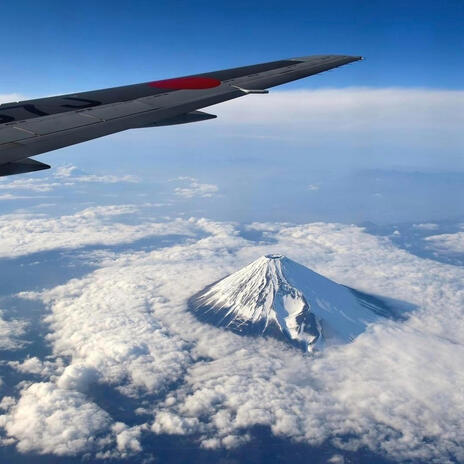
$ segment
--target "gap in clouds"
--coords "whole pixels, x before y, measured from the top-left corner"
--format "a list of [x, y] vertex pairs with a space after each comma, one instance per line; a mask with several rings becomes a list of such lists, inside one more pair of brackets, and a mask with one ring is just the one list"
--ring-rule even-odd
[[37, 357], [45, 361], [51, 357], [53, 357], [50, 343], [46, 339], [49, 329], [47, 324], [44, 324], [43, 317], [47, 314], [48, 310], [45, 305], [37, 301], [29, 301], [13, 296], [2, 296], [0, 299], [0, 307], [7, 308], [8, 318], [14, 317], [23, 323], [25, 327], [18, 340], [19, 344], [15, 349], [0, 350], [0, 357], [2, 360], [0, 364], [0, 379], [3, 379], [3, 384], [0, 389], [2, 396], [17, 396], [18, 392], [18, 386], [23, 382], [32, 382], [40, 380], [40, 376], [32, 375], [22, 372], [18, 372], [10, 363], [21, 362], [31, 357]]
[[367, 232], [373, 234], [380, 236], [387, 237], [397, 246], [419, 257], [430, 259], [443, 263], [458, 266], [464, 266], [464, 252], [462, 249], [462, 220], [449, 220], [447, 221], [433, 221], [426, 223], [401, 223], [386, 225], [380, 225], [369, 222], [361, 223]]
[[334, 462], [338, 464], [394, 464], [391, 460], [365, 449], [344, 452], [344, 457], [337, 461], [329, 461], [335, 456], [340, 456], [340, 450], [328, 442], [316, 447], [301, 443], [290, 443], [287, 439], [274, 436], [268, 426], [255, 426], [245, 431], [250, 435], [250, 440], [238, 448], [228, 449], [203, 449], [196, 446], [196, 442], [189, 437], [181, 436], [160, 435], [155, 437], [146, 434], [142, 439], [142, 444], [146, 457], [133, 457], [131, 462], [142, 463], [151, 456], [155, 456], [161, 462], [168, 464], [177, 464], [183, 462], [202, 464], [238, 464], [242, 463], [247, 464], [258, 463], [279, 464], [285, 462], [289, 462], [297, 464], [307, 464], [309, 459], [310, 464], [330, 464]]

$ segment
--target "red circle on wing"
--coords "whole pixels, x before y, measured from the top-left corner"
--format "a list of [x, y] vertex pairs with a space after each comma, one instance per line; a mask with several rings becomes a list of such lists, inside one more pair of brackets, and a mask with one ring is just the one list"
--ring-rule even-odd
[[185, 78], [177, 78], [158, 81], [150, 82], [148, 86], [163, 89], [177, 90], [186, 89], [207, 89], [217, 87], [222, 83], [219, 80], [207, 77], [187, 77]]

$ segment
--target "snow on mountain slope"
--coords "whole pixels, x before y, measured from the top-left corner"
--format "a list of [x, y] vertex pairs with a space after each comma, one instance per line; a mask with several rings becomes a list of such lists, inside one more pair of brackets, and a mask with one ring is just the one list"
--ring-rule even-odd
[[340, 285], [281, 255], [268, 255], [259, 258], [249, 265], [208, 287], [192, 297], [189, 302], [189, 307], [199, 319], [244, 335], [270, 335], [310, 351], [325, 344], [344, 343], [349, 342], [364, 331], [367, 325], [389, 315], [386, 306], [374, 298]]

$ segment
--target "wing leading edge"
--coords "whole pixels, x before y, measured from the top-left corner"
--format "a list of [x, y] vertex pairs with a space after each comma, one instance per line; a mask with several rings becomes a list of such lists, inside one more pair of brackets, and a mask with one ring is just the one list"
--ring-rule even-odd
[[332, 55], [321, 55], [289, 59], [189, 76], [126, 86], [11, 103], [0, 105], [0, 176], [33, 171], [50, 167], [32, 160], [25, 160], [32, 156], [132, 128], [179, 124], [210, 119], [214, 116], [197, 110], [202, 108], [252, 93], [265, 93], [268, 88], [323, 72], [362, 59], [358, 56]]

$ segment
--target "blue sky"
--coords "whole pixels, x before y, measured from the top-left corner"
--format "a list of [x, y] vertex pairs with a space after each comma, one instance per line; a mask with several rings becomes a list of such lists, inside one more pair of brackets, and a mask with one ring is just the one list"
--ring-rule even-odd
[[460, 0], [428, 1], [328, 1], [250, 2], [239, 0], [233, 2], [187, 1], [154, 2], [141, 0], [104, 2], [83, 1], [74, 3], [55, 1], [26, 1], [19, 8], [11, 1], [2, 5], [2, 27], [4, 38], [0, 47], [2, 59], [2, 92], [36, 95], [107, 86], [199, 72], [207, 70], [307, 54], [330, 53], [360, 54], [368, 58], [368, 66], [354, 66], [339, 73], [333, 73], [295, 84], [299, 87], [341, 85], [397, 86], [459, 88], [463, 79], [462, 58], [464, 42], [461, 32], [464, 5]]

